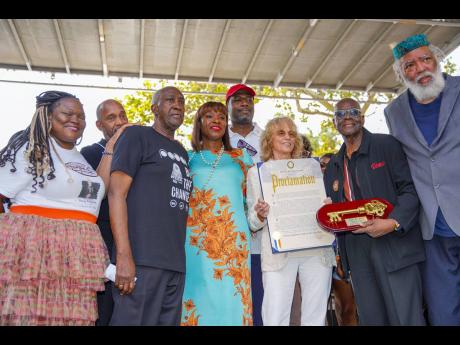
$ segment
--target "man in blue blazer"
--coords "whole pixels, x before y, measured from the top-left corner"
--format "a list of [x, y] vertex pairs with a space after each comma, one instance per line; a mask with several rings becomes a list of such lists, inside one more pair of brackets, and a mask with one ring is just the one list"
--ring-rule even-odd
[[384, 111], [387, 123], [391, 134], [400, 141], [407, 156], [414, 183], [422, 205], [419, 218], [425, 245], [426, 261], [423, 270], [423, 291], [428, 311], [428, 317], [430, 325], [460, 325], [460, 97], [460, 78], [443, 74], [440, 63], [443, 57], [442, 51], [428, 42], [427, 37], [422, 34], [407, 38], [392, 49], [395, 60], [393, 67], [398, 78], [408, 89], [393, 101]]

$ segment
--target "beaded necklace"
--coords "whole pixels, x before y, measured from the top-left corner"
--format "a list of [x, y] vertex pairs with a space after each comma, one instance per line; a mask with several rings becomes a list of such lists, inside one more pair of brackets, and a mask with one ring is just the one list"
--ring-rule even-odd
[[[224, 152], [224, 145], [222, 145], [217, 157], [214, 161], [215, 162], [210, 163], [205, 159], [202, 153], [202, 151], [199, 151], [202, 160], [206, 165], [211, 166], [211, 170], [205, 183], [201, 189], [206, 190], [206, 188], [219, 164], [221, 159]], [[193, 159], [194, 158], [196, 152], [194, 151], [192, 156], [189, 160], [189, 164]]]

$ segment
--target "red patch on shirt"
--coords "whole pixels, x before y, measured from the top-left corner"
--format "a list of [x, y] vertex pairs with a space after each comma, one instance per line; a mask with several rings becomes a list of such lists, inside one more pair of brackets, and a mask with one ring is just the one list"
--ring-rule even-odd
[[374, 170], [382, 167], [386, 164], [385, 163], [384, 161], [380, 162], [374, 163], [371, 164], [371, 168]]

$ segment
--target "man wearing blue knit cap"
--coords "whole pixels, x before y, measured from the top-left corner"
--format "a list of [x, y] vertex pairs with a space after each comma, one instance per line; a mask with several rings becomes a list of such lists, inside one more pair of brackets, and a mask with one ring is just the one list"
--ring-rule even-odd
[[392, 102], [384, 111], [390, 133], [400, 141], [407, 156], [414, 183], [422, 205], [419, 218], [425, 245], [426, 261], [422, 268], [423, 291], [428, 313], [428, 320], [431, 325], [460, 325], [460, 145], [460, 78], [442, 73], [440, 64], [444, 56], [442, 51], [430, 43], [425, 35], [419, 34], [405, 39], [392, 49], [395, 60], [393, 67], [398, 78], [408, 89]]

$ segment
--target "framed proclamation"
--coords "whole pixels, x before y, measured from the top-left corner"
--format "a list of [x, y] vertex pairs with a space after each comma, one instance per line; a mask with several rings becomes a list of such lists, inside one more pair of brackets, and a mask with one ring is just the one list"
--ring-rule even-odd
[[263, 198], [270, 206], [267, 220], [272, 252], [277, 253], [331, 246], [335, 238], [334, 235], [322, 229], [318, 224], [316, 218], [316, 213], [323, 205], [323, 201], [326, 197], [322, 174], [319, 162], [312, 158], [303, 159], [273, 160], [257, 164]]

